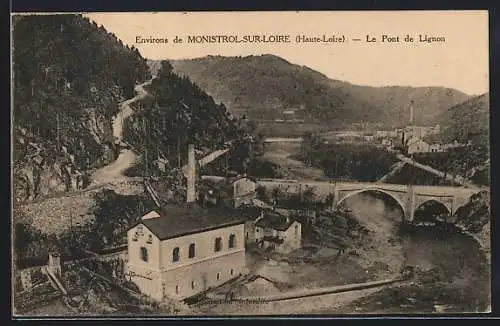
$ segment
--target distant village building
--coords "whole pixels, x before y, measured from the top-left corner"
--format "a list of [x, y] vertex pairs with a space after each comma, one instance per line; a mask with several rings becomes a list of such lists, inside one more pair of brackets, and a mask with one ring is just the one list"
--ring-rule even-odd
[[282, 113], [285, 121], [293, 121], [295, 118], [295, 110], [284, 110]]
[[397, 137], [397, 130], [392, 130], [394, 131], [375, 131], [374, 136], [377, 138]]
[[243, 204], [249, 202], [256, 197], [256, 192], [257, 184], [255, 180], [246, 176], [238, 177], [230, 180], [230, 194], [233, 199], [233, 203], [234, 207], [238, 207]]
[[391, 147], [393, 146], [393, 142], [392, 139], [387, 137], [388, 138], [383, 138], [381, 142], [382, 145], [387, 147]]
[[407, 152], [408, 154], [419, 153], [425, 153], [430, 151], [430, 145], [419, 138], [417, 137], [411, 137], [406, 143], [407, 148]]
[[288, 215], [281, 214], [277, 212], [268, 209], [263, 211], [261, 215], [255, 222], [254, 236], [256, 245], [264, 249], [269, 249], [279, 253], [286, 254], [301, 247], [301, 223]]
[[374, 138], [376, 138], [372, 135], [365, 135], [364, 138], [365, 140], [370, 142], [374, 141]]
[[442, 152], [443, 150], [441, 144], [437, 143], [432, 143], [434, 144], [430, 144], [429, 149], [430, 152]]
[[421, 138], [425, 137], [429, 135], [434, 135], [439, 133], [440, 131], [440, 127], [441, 126], [437, 125], [433, 127], [425, 126], [406, 126], [404, 130], [406, 137], [414, 137]]

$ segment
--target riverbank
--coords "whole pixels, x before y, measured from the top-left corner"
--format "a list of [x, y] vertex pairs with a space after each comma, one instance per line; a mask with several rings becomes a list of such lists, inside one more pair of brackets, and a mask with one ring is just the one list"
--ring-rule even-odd
[[443, 226], [415, 227], [400, 231], [399, 238], [405, 258], [403, 263], [414, 270], [414, 277], [411, 283], [399, 285], [384, 289], [373, 294], [353, 302], [342, 310], [356, 309], [361, 312], [380, 313], [456, 313], [487, 312], [491, 311], [490, 298], [490, 265], [488, 255], [483, 252], [475, 239], [462, 232], [458, 229], [449, 224], [444, 231]]

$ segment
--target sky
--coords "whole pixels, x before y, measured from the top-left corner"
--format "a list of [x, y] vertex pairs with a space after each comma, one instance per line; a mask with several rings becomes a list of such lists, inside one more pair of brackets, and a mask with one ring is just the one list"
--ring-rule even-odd
[[[181, 59], [202, 57], [207, 55], [238, 56], [272, 54], [279, 56], [294, 64], [307, 66], [324, 74], [329, 77], [361, 85], [384, 86], [443, 86], [457, 89], [470, 95], [479, 95], [489, 90], [488, 11], [381, 11], [345, 12], [221, 12], [161, 13], [89, 13], [85, 15], [113, 33], [125, 43], [136, 47], [147, 59]], [[226, 44], [218, 43], [204, 44], [186, 43], [189, 35], [237, 35], [241, 38], [245, 35], [290, 35], [291, 43], [234, 43]], [[343, 43], [298, 43], [294, 40], [300, 35], [311, 36], [345, 36], [347, 41]], [[136, 44], [136, 36], [143, 38], [167, 38], [169, 42], [160, 44]], [[445, 42], [418, 42], [419, 35], [444, 37]], [[380, 42], [383, 34], [390, 36], [399, 36], [399, 42]], [[172, 42], [176, 35], [185, 40], [182, 44]], [[403, 42], [406, 35], [414, 36], [414, 42]], [[366, 37], [376, 37], [378, 42], [366, 42]], [[362, 39], [356, 43], [353, 38]]]

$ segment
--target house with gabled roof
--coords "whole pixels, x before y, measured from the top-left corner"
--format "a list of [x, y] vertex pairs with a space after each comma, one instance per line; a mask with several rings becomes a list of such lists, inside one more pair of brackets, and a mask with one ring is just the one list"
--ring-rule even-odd
[[195, 171], [195, 162], [193, 149], [191, 145], [187, 173], [187, 201], [179, 205], [167, 204], [142, 216], [138, 222], [127, 231], [128, 247], [128, 260], [125, 273], [128, 280], [136, 284], [142, 293], [160, 301], [165, 298], [184, 299], [218, 286], [246, 272], [244, 233], [245, 219], [236, 209], [221, 207], [202, 208], [196, 204], [195, 185], [194, 179]]
[[238, 216], [237, 212], [227, 209], [215, 208], [202, 208], [193, 203], [192, 205], [176, 205], [166, 206], [159, 210], [150, 212], [143, 216], [140, 221], [127, 231], [128, 245], [128, 260], [126, 274], [129, 280], [135, 283], [143, 293], [157, 300], [161, 300], [165, 297], [183, 299], [217, 286], [244, 273], [245, 263], [244, 228], [245, 219]]
[[264, 209], [262, 213], [255, 221], [254, 237], [256, 245], [262, 248], [283, 254], [287, 254], [300, 248], [302, 243], [301, 236], [301, 223], [291, 216], [287, 214], [283, 214], [269, 209]]

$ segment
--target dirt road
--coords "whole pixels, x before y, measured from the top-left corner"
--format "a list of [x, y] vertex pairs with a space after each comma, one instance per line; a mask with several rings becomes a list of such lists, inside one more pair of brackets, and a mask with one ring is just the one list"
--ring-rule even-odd
[[[95, 186], [115, 181], [126, 178], [122, 173], [132, 166], [136, 162], [137, 156], [131, 149], [122, 149], [116, 160], [110, 164], [93, 173], [91, 186]], [[133, 110], [130, 105], [146, 97], [148, 93], [143, 87], [151, 84], [152, 79], [134, 87], [137, 94], [135, 97], [121, 103], [120, 107], [120, 111], [113, 120], [113, 134], [116, 142], [120, 144], [123, 140], [123, 131], [124, 121], [133, 114]]]
[[132, 150], [128, 149], [122, 151], [116, 160], [110, 164], [100, 169], [95, 172], [92, 178], [93, 180], [91, 186], [96, 186], [102, 184], [110, 183], [121, 179], [126, 178], [123, 174], [126, 170], [132, 166], [136, 161], [137, 156]]
[[418, 168], [438, 176], [443, 178], [448, 181], [454, 182], [463, 185], [471, 185], [471, 183], [461, 176], [455, 176], [448, 174], [446, 174], [431, 167], [430, 166], [419, 163], [412, 159], [401, 154], [397, 154], [396, 157], [401, 161], [412, 165]]

